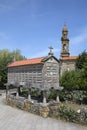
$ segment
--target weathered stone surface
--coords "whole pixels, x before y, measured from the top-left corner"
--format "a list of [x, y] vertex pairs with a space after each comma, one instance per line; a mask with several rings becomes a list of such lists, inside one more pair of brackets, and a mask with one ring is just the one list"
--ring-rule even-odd
[[24, 103], [24, 110], [29, 111], [30, 109], [30, 103], [29, 102], [25, 100]]
[[76, 60], [72, 60], [74, 61], [71, 60], [69, 61], [61, 61], [60, 66], [61, 66], [60, 75], [61, 75], [66, 71], [68, 71], [75, 70], [75, 66]]
[[49, 107], [47, 106], [40, 106], [40, 111], [39, 109], [40, 113], [40, 117], [41, 116], [45, 118], [48, 117], [49, 113]]
[[27, 100], [25, 100], [25, 99], [20, 97], [18, 98], [10, 96], [7, 96], [6, 101], [7, 104], [11, 106], [21, 108], [19, 109], [25, 110], [32, 113], [40, 115], [43, 117], [47, 117], [49, 114], [49, 108], [50, 107], [41, 105], [38, 103], [33, 103]]
[[31, 104], [30, 108], [30, 112], [35, 113], [33, 114], [38, 114], [39, 116], [39, 104]]
[[22, 101], [18, 100], [16, 106], [21, 109], [24, 109], [24, 101]]
[[18, 83], [22, 83], [21, 81], [25, 82], [23, 83], [28, 83], [27, 86], [27, 87], [31, 87], [35, 88], [44, 89], [43, 87], [45, 86], [45, 89], [50, 89], [48, 88], [59, 86], [59, 62], [56, 57], [49, 55], [51, 56], [48, 56], [44, 58], [40, 59], [43, 60], [43, 65], [41, 61], [41, 64], [37, 63], [38, 64], [29, 64], [25, 65], [21, 66], [23, 65], [18, 66], [8, 67], [8, 82], [11, 83], [11, 82], [15, 83], [17, 81]]

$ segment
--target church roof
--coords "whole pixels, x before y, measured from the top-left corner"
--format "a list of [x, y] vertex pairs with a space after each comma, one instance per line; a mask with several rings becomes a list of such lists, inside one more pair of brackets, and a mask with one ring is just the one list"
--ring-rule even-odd
[[43, 63], [42, 60], [46, 57], [38, 57], [40, 58], [35, 58], [24, 60], [16, 61], [8, 65], [8, 67], [12, 67], [21, 66], [28, 65], [39, 64]]
[[75, 60], [79, 57], [77, 56], [70, 56], [68, 57], [63, 57], [60, 59], [64, 61], [65, 60]]

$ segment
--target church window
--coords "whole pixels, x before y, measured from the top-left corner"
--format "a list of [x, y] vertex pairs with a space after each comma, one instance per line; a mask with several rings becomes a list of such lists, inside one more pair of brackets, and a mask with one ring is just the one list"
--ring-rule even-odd
[[63, 45], [63, 50], [66, 51], [66, 44]]
[[64, 34], [64, 38], [67, 38], [67, 36], [68, 35]]

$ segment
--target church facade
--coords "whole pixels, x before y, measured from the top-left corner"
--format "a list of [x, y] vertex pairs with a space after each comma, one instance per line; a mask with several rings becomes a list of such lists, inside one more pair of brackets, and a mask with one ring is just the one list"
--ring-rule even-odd
[[66, 71], [76, 70], [75, 69], [75, 67], [76, 59], [79, 57], [75, 56], [70, 56], [69, 43], [68, 33], [68, 29], [67, 28], [65, 24], [62, 30], [61, 44], [61, 51], [60, 64], [60, 75], [61, 75]]

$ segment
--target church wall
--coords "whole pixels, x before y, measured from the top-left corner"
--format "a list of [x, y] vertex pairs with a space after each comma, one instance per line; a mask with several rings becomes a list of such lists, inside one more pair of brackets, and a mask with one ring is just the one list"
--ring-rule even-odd
[[71, 60], [69, 61], [61, 61], [60, 66], [60, 75], [61, 75], [66, 71], [70, 71], [75, 70], [75, 60]]

